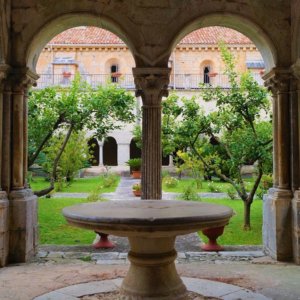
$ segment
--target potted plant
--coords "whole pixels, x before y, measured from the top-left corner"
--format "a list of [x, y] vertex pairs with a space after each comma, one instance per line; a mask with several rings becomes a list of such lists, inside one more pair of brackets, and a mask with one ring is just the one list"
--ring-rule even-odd
[[137, 183], [133, 185], [132, 188], [133, 192], [136, 197], [140, 197], [141, 195], [141, 183]]
[[130, 168], [132, 176], [132, 177], [136, 179], [140, 179], [141, 177], [141, 158], [132, 158], [134, 159], [129, 159], [126, 163]]

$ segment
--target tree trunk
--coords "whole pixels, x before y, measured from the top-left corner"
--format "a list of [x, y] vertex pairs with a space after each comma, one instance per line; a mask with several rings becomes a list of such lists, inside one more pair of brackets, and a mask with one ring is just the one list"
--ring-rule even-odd
[[251, 213], [251, 204], [253, 203], [246, 201], [244, 201], [244, 230], [251, 230], [251, 225], [250, 221]]
[[53, 167], [52, 176], [50, 180], [50, 186], [47, 188], [43, 190], [37, 191], [34, 192], [35, 195], [39, 197], [46, 195], [51, 192], [54, 188], [54, 182], [57, 176], [57, 169], [59, 161], [64, 150], [68, 142], [70, 137], [73, 130], [73, 125], [71, 125], [69, 129], [62, 145], [54, 161]]

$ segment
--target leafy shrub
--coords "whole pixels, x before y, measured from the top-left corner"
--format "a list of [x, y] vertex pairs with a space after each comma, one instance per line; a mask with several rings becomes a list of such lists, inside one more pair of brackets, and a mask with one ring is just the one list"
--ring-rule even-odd
[[109, 174], [103, 177], [103, 187], [108, 188], [112, 186], [116, 183], [117, 179], [117, 176], [114, 174]]
[[183, 189], [183, 193], [179, 196], [180, 199], [190, 201], [201, 201], [201, 197], [198, 195], [197, 191], [193, 185], [189, 185]]
[[139, 171], [141, 169], [141, 165], [142, 161], [141, 158], [132, 158], [134, 159], [130, 159], [125, 163], [134, 171]]
[[229, 187], [227, 190], [227, 194], [231, 200], [233, 200], [237, 199], [236, 191], [233, 187]]
[[173, 188], [177, 186], [179, 181], [174, 177], [168, 176], [164, 178], [163, 181], [163, 183], [167, 186], [165, 187], [172, 188]]
[[273, 185], [273, 180], [272, 175], [263, 175], [259, 186], [256, 192], [256, 195], [259, 199], [263, 199], [264, 194], [266, 194], [269, 188], [271, 188]]
[[219, 186], [213, 182], [209, 182], [208, 184], [208, 188], [210, 192], [217, 193], [221, 192], [221, 190]]
[[141, 189], [141, 183], [137, 183], [133, 185], [132, 188], [133, 191], [140, 191]]
[[65, 186], [65, 179], [60, 177], [59, 177], [56, 182], [55, 185], [55, 192], [59, 192], [63, 191], [63, 189]]

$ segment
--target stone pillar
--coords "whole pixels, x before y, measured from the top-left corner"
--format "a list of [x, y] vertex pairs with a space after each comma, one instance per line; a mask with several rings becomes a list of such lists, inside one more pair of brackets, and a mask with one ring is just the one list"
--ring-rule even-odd
[[142, 112], [142, 194], [141, 199], [161, 199], [161, 165], [162, 161], [161, 138], [161, 101], [163, 96], [168, 96], [168, 89], [169, 77], [171, 69], [167, 68], [134, 68], [133, 73], [137, 90], [137, 96], [141, 96], [143, 101]]
[[4, 97], [5, 99], [4, 92], [5, 89], [4, 84], [4, 79], [5, 79], [10, 68], [6, 65], [0, 65], [0, 268], [6, 265], [8, 261], [9, 243], [9, 204], [6, 191], [3, 191], [1, 187], [2, 180], [3, 160], [2, 152], [3, 142], [3, 119], [5, 115], [4, 112]]
[[25, 188], [28, 188], [27, 176], [28, 170], [28, 94], [29, 90], [27, 89], [24, 90], [23, 110], [23, 119], [24, 135], [23, 154], [23, 183]]
[[99, 166], [103, 166], [103, 142], [98, 142], [99, 146]]
[[27, 108], [27, 99], [26, 95], [28, 88], [39, 78], [36, 74], [27, 69], [18, 69], [13, 72], [11, 80], [12, 84], [12, 107], [11, 111], [12, 121], [11, 144], [12, 161], [11, 180], [11, 190], [9, 195], [10, 209], [9, 228], [10, 226], [9, 253], [9, 261], [13, 263], [22, 262], [26, 262], [35, 254], [37, 245], [37, 197], [33, 195], [32, 190], [25, 188], [25, 179], [27, 168]]
[[292, 173], [292, 185], [294, 192], [294, 196], [292, 202], [292, 230], [293, 252], [293, 258], [295, 263], [300, 264], [300, 178], [299, 174], [300, 166], [300, 145], [299, 147], [300, 139], [299, 135], [300, 131], [300, 120], [299, 116], [300, 112], [300, 58], [292, 67], [294, 77], [293, 84], [291, 92], [291, 99], [292, 103], [291, 108], [292, 118], [291, 116], [292, 124], [292, 144], [291, 142], [292, 150], [291, 154], [292, 163], [291, 161]]
[[171, 155], [169, 155], [169, 165], [170, 167], [174, 167], [174, 165], [173, 156]]
[[291, 260], [292, 256], [291, 203], [292, 198], [291, 183], [291, 170], [290, 151], [291, 147], [290, 142], [291, 127], [290, 116], [290, 94], [289, 92], [291, 76], [289, 70], [276, 68], [264, 76], [265, 84], [271, 91], [273, 95], [273, 144], [274, 184], [267, 195], [264, 200], [263, 225], [263, 240], [265, 251], [274, 258], [281, 261], [286, 261]]
[[118, 143], [118, 166], [125, 166], [127, 161], [129, 160], [130, 156], [130, 144], [126, 143]]

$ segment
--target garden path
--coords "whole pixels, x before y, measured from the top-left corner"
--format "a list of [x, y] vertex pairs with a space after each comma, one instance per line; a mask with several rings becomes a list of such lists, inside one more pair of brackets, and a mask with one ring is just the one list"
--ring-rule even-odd
[[[115, 192], [111, 193], [105, 193], [101, 194], [102, 197], [111, 200], [120, 200], [137, 199], [132, 192], [132, 186], [136, 183], [140, 182], [140, 180], [122, 176], [119, 184]], [[89, 193], [64, 193], [61, 192], [53, 194], [52, 197], [57, 198], [87, 198]], [[228, 197], [226, 193], [211, 193], [208, 192], [204, 193], [199, 193], [200, 198], [224, 198]], [[162, 198], [166, 200], [175, 200], [180, 198], [180, 193], [164, 192], [163, 191]]]

